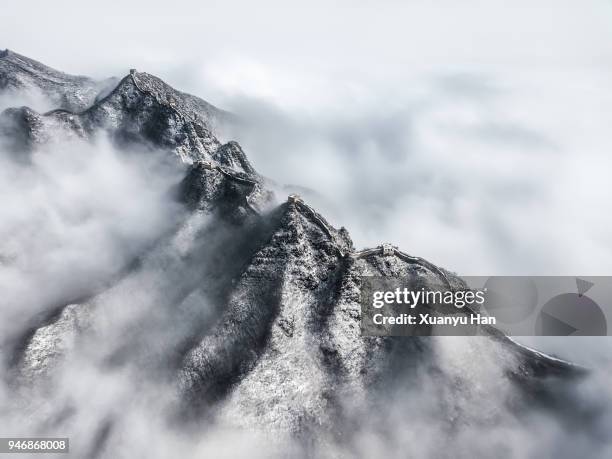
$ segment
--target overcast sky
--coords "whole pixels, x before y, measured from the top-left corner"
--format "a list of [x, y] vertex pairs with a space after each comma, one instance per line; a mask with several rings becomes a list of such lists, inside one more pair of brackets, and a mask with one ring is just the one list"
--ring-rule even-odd
[[612, 2], [607, 0], [365, 1], [262, 1], [167, 1], [91, 2], [60, 0], [53, 2], [10, 2], [2, 6], [1, 45], [68, 72], [103, 76], [124, 74], [131, 67], [157, 74], [177, 88], [192, 92], [251, 121], [243, 131], [228, 134], [239, 139], [258, 170], [280, 182], [302, 184], [322, 193], [318, 205], [334, 224], [347, 226], [359, 247], [387, 241], [464, 274], [610, 274], [612, 245], [608, 207], [612, 194], [609, 182], [612, 112]]
[[[519, 0], [509, 3], [503, 0], [321, 1], [300, 2], [282, 1], [177, 1], [82, 2], [74, 0], [60, 0], [53, 2], [8, 2], [2, 7], [3, 26], [0, 35], [3, 45], [25, 54], [40, 57], [71, 72], [91, 72], [94, 67], [102, 72], [123, 67], [161, 68], [166, 65], [197, 63], [208, 65], [243, 60], [278, 69], [285, 73], [304, 73], [321, 77], [348, 76], [354, 81], [396, 79], [423, 67], [474, 66], [520, 66], [553, 67], [580, 66], [610, 68], [612, 4], [606, 0]], [[243, 91], [252, 89], [245, 81], [237, 81]], [[284, 88], [268, 88], [276, 93]]]

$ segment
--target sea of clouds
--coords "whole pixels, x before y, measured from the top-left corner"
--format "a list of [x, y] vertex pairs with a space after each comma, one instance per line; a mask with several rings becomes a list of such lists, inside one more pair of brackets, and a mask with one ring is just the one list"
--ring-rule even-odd
[[[387, 242], [464, 275], [606, 275], [610, 269], [612, 241], [608, 208], [612, 192], [609, 182], [612, 112], [609, 72], [610, 6], [607, 2], [516, 2], [467, 2], [360, 2], [357, 8], [319, 3], [293, 8], [268, 1], [275, 14], [244, 2], [204, 5], [199, 2], [178, 2], [172, 15], [161, 2], [134, 2], [121, 9], [85, 6], [68, 0], [40, 6], [45, 12], [34, 17], [17, 4], [10, 6], [0, 35], [3, 45], [64, 70], [101, 77], [124, 74], [130, 66], [159, 75], [171, 84], [234, 112], [236, 122], [224, 127], [223, 137], [238, 140], [258, 171], [278, 182], [305, 187], [304, 197], [336, 226], [345, 225], [359, 248]], [[575, 425], [544, 415], [517, 422], [498, 401], [513, 393], [496, 362], [465, 360], [473, 344], [460, 338], [441, 340], [438, 357], [447, 363], [448, 372], [472, 383], [464, 396], [437, 393], [436, 379], [425, 373], [417, 385], [390, 393], [383, 416], [361, 412], [350, 441], [309, 449], [288, 439], [272, 446], [269, 438], [204, 423], [195, 427], [176, 421], [174, 382], [162, 369], [193, 325], [207, 327], [209, 306], [194, 286], [199, 273], [182, 258], [189, 249], [207, 247], [198, 235], [206, 231], [208, 221], [188, 218], [169, 192], [185, 172], [162, 155], [149, 152], [120, 152], [102, 138], [93, 144], [71, 143], [36, 152], [25, 161], [0, 150], [0, 240], [1, 342], [10, 344], [32, 318], [63, 303], [80, 301], [83, 295], [100, 292], [86, 309], [99, 326], [58, 368], [49, 389], [23, 405], [13, 382], [0, 385], [0, 426], [6, 434], [55, 433], [59, 425], [72, 439], [76, 457], [103, 455], [114, 457], [216, 457], [333, 454], [356, 456], [437, 456], [560, 457], [609, 457], [611, 345], [609, 338], [533, 339], [530, 344], [594, 368], [594, 375], [580, 389], [589, 400], [597, 400], [603, 410], [587, 435], [573, 435]], [[460, 432], [449, 432], [436, 410], [441, 399], [473, 410]], [[0, 107], [27, 105], [43, 111], [53, 107], [37, 94], [0, 98]], [[140, 267], [126, 277], [121, 273], [137, 257]], [[25, 13], [36, 34], [21, 31]], [[116, 447], [100, 452], [96, 447], [110, 438]], [[499, 422], [488, 430], [480, 423], [488, 418]], [[167, 306], [179, 304], [179, 315]]]

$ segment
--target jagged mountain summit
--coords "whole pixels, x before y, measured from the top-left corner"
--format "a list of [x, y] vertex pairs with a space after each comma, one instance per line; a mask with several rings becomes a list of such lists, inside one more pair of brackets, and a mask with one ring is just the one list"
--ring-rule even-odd
[[[186, 167], [185, 177], [173, 192], [188, 210], [170, 234], [165, 235], [104, 288], [64, 304], [44, 306], [28, 327], [2, 344], [8, 379], [22, 390], [53, 384], [73, 361], [113, 371], [127, 367], [147, 380], [168, 382], [176, 391], [175, 409], [181, 419], [210, 419], [225, 426], [252, 428], [325, 443], [348, 442], [359, 429], [353, 428], [358, 419], [372, 415], [381, 425], [387, 395], [391, 393], [408, 418], [423, 407], [404, 394], [418, 389], [430, 395], [433, 419], [442, 419], [448, 435], [466, 425], [482, 428], [499, 420], [503, 406], [519, 413], [536, 404], [552, 410], [569, 398], [570, 383], [581, 372], [576, 367], [521, 346], [500, 334], [468, 338], [420, 338], [362, 337], [360, 330], [360, 278], [365, 275], [413, 278], [422, 285], [436, 285], [442, 280], [460, 288], [463, 281], [447, 270], [388, 246], [356, 251], [346, 228], [337, 229], [298, 196], [276, 196], [236, 142], [222, 143], [215, 134], [215, 125], [226, 113], [195, 97], [179, 92], [151, 74], [131, 71], [109, 91], [87, 77], [72, 77], [9, 51], [0, 56], [0, 89], [14, 91], [36, 86], [57, 103], [57, 109], [41, 114], [27, 107], [7, 108], [0, 116], [0, 131], [12, 153], [26, 156], [40, 147], [72, 139], [91, 140], [104, 133], [119, 149], [137, 145], [174, 154]], [[35, 407], [41, 428], [70, 429], [77, 418], [74, 400], [62, 401], [45, 410]], [[122, 414], [109, 413], [93, 441], [102, 450], [113, 447], [110, 438], [119, 433]]]
[[6, 49], [0, 52], [0, 89], [4, 92], [25, 92], [33, 90], [51, 99], [57, 108], [74, 111], [81, 111], [92, 105], [98, 96], [103, 92], [104, 88], [113, 84], [114, 79], [100, 82], [84, 76], [73, 76], [56, 70], [46, 66], [41, 63]]
[[229, 114], [196, 97], [175, 90], [153, 76], [133, 70], [117, 83], [115, 78], [104, 82], [97, 82], [89, 78], [64, 74], [6, 49], [0, 61], [0, 91], [25, 91], [34, 87], [57, 104], [57, 109], [41, 114], [27, 107], [22, 107], [6, 110], [3, 114], [2, 126], [4, 131], [20, 139], [15, 148], [34, 148], [51, 140], [74, 136], [84, 138], [92, 135], [99, 129], [105, 130], [118, 141], [128, 142], [134, 139], [138, 142], [146, 141], [158, 147], [172, 149], [185, 161], [192, 162], [197, 159], [207, 159], [221, 145], [213, 133], [215, 124], [226, 118]]

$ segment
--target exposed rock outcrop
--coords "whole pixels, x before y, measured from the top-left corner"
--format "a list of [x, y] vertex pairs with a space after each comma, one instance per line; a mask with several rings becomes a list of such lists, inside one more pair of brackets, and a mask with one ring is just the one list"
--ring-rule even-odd
[[[558, 389], [583, 372], [575, 366], [530, 350], [497, 333], [459, 340], [450, 352], [443, 339], [417, 338], [361, 337], [360, 328], [360, 276], [369, 275], [411, 278], [420, 285], [460, 287], [462, 280], [434, 264], [388, 245], [357, 252], [346, 229], [338, 230], [300, 198], [292, 195], [279, 203], [236, 142], [222, 143], [215, 134], [215, 124], [226, 113], [195, 97], [177, 91], [152, 75], [133, 71], [102, 96], [99, 84], [91, 79], [63, 74], [10, 51], [0, 56], [0, 88], [14, 90], [33, 86], [57, 102], [58, 109], [42, 114], [26, 107], [8, 109], [0, 116], [3, 135], [13, 150], [27, 151], [67, 138], [91, 139], [105, 132], [118, 146], [137, 144], [170, 152], [190, 166], [177, 192], [191, 213], [175, 232], [141, 257], [123, 279], [80, 304], [70, 304], [40, 324], [27, 337], [11, 369], [32, 384], [49, 377], [62, 358], [93, 346], [106, 346], [104, 364], [122, 366], [129, 362], [177, 382], [184, 412], [192, 416], [212, 415], [231, 425], [254, 426], [299, 435], [323, 428], [341, 436], [341, 428], [356, 412], [374, 403], [379, 390], [407, 382], [418, 384], [424, 373], [433, 374], [441, 393], [454, 395], [443, 400], [449, 424], [476, 417], [469, 412], [472, 401], [495, 393], [497, 385], [517, 387], [519, 394], [499, 391], [499, 398], [522, 407], [537, 399], [555, 400]], [[117, 313], [118, 320], [108, 311], [121, 311], [133, 307], [137, 325]], [[457, 364], [482, 362], [480, 371], [459, 372]], [[149, 291], [129, 295], [130, 301], [123, 304], [123, 292], [137, 290], [149, 284]], [[490, 368], [500, 372], [489, 378], [481, 378]], [[108, 332], [114, 325], [126, 333]]]

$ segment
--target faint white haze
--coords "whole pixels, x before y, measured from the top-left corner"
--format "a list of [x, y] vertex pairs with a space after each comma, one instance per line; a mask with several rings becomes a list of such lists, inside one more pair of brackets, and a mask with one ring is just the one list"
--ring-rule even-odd
[[[237, 139], [257, 171], [278, 183], [303, 187], [301, 194], [335, 226], [346, 226], [357, 248], [372, 247], [386, 241], [462, 275], [612, 275], [612, 184], [612, 0], [472, 0], [238, 1], [137, 0], [105, 3], [59, 0], [52, 2], [9, 2], [2, 6], [0, 49], [8, 48], [63, 71], [100, 78], [126, 75], [131, 67], [157, 75], [173, 87], [198, 96], [236, 116], [220, 129], [224, 141]], [[73, 436], [95, 444], [92, 427], [116, 421], [113, 433], [126, 445], [125, 458], [147, 451], [149, 457], [280, 457], [299, 448], [285, 436], [264, 452], [258, 435], [214, 425], [196, 432], [173, 425], [174, 384], [150, 369], [168, 357], [161, 349], [166, 345], [179, 347], [183, 329], [212, 322], [208, 305], [194, 313], [197, 296], [180, 297], [183, 286], [195, 287], [198, 266], [168, 275], [179, 264], [181, 240], [206, 231], [208, 222], [187, 215], [171, 194], [186, 170], [156, 152], [121, 154], [102, 137], [95, 144], [67, 143], [36, 153], [27, 167], [8, 155], [0, 155], [0, 254], [16, 262], [10, 270], [0, 262], [0, 338], [9, 336], [15, 323], [25, 324], [30, 314], [58, 301], [78, 301], [82, 291], [71, 289], [77, 272], [83, 291], [102, 290], [135, 258], [181, 223], [180, 237], [167, 240], [139, 262], [139, 269], [92, 302], [103, 323], [61, 368], [55, 381], [60, 393], [43, 408], [51, 413], [71, 412]], [[437, 393], [435, 375], [418, 375], [424, 392], [401, 388], [389, 394], [387, 418], [353, 413], [360, 423], [347, 447], [326, 453], [394, 456], [419, 440], [423, 458], [435, 452], [446, 426], [434, 422], [433, 401], [454, 396]], [[554, 457], [574, 457], [590, 447], [587, 440], [562, 451], [567, 427], [545, 415], [528, 419], [528, 426], [503, 422], [489, 433], [469, 428], [460, 437], [464, 445], [481, 445], [485, 434], [499, 457], [532, 457], [543, 443]], [[611, 407], [612, 340], [607, 338], [529, 338], [527, 344], [597, 369], [594, 379], [581, 390], [599, 396], [603, 407]], [[508, 407], [482, 402], [514, 390], [494, 379], [503, 371], [496, 361], [460, 361], [456, 337], [438, 349], [451, 374], [468, 374], [472, 395], [459, 403], [493, 419]], [[0, 383], [0, 435], [27, 431], [29, 412], [19, 414], [9, 386]], [[53, 108], [42, 94], [0, 95], [0, 108], [25, 105], [44, 111]], [[141, 352], [120, 371], [109, 371], [108, 362], [128, 346], [153, 352], [157, 361], [140, 360]], [[610, 413], [597, 422], [603, 453], [609, 453]], [[157, 306], [180, 296], [178, 312]], [[510, 438], [515, 450], [495, 450]], [[475, 450], [468, 446], [456, 454], [468, 458]], [[143, 324], [151, 325], [153, 332], [145, 337]]]
[[[358, 245], [367, 246], [385, 239], [459, 272], [471, 274], [525, 274], [526, 264], [532, 274], [606, 274], [612, 244], [605, 204], [610, 196], [605, 171], [610, 168], [608, 127], [612, 119], [610, 79], [612, 5], [607, 1], [522, 1], [516, 2], [464, 0], [460, 2], [434, 1], [351, 2], [294, 4], [275, 1], [253, 6], [242, 2], [177, 2], [169, 15], [164, 2], [130, 2], [120, 8], [95, 8], [70, 1], [40, 6], [41, 14], [29, 18], [31, 26], [46, 38], [44, 44], [33, 35], [20, 34], [18, 18], [28, 12], [15, 5], [6, 8], [2, 37], [7, 46], [69, 72], [105, 77], [110, 73], [121, 75], [130, 67], [146, 70], [241, 116], [246, 124], [226, 135], [238, 138], [261, 172], [282, 183], [292, 183], [316, 189], [329, 203], [333, 222], [349, 227]], [[55, 32], [68, 27], [76, 40]], [[95, 25], [83, 18], [95, 15]], [[372, 216], [381, 220], [373, 227]]]
[[3, 152], [0, 159], [0, 196], [4, 204], [0, 211], [0, 252], [7, 263], [0, 264], [0, 289], [2, 293], [4, 319], [0, 325], [0, 335], [5, 337], [22, 327], [32, 315], [61, 303], [78, 301], [81, 296], [104, 288], [137, 256], [156, 240], [176, 225], [182, 209], [173, 199], [170, 190], [180, 179], [181, 169], [160, 155], [148, 153], [119, 154], [103, 137], [94, 145], [84, 142], [68, 142], [35, 152], [26, 162]]

